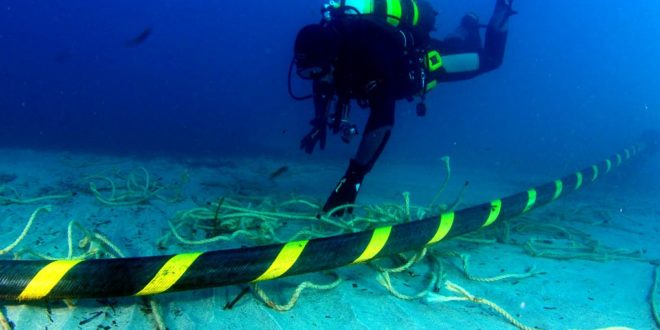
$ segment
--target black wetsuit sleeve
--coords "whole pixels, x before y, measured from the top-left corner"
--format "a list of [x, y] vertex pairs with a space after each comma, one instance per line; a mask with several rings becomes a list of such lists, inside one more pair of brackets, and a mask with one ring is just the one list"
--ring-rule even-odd
[[333, 98], [335, 94], [335, 90], [330, 80], [330, 76], [325, 78], [318, 79], [313, 82], [313, 95], [315, 116], [314, 118], [318, 120], [326, 118], [328, 113], [328, 109]]
[[317, 143], [319, 144], [321, 150], [325, 149], [327, 126], [327, 115], [328, 109], [334, 94], [334, 88], [329, 80], [318, 79], [313, 82], [313, 92], [314, 108], [315, 112], [314, 117], [310, 122], [312, 128], [310, 132], [304, 136], [300, 143], [300, 148], [307, 153], [312, 153]]

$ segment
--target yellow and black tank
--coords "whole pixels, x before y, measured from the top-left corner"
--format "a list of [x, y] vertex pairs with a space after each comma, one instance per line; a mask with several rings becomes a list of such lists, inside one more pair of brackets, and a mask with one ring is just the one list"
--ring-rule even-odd
[[378, 20], [382, 20], [395, 27], [414, 27], [419, 25], [426, 18], [421, 15], [431, 15], [435, 16], [435, 12], [429, 13], [422, 12], [416, 0], [342, 0], [338, 1], [330, 0], [324, 7], [324, 16], [326, 20], [332, 20], [337, 15], [363, 15], [372, 17]]

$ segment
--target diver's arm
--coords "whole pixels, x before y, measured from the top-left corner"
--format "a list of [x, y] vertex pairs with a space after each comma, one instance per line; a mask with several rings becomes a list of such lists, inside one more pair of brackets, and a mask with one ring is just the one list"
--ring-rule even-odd
[[319, 143], [320, 149], [324, 150], [326, 142], [327, 130], [327, 123], [328, 109], [334, 96], [335, 90], [331, 79], [331, 75], [314, 80], [313, 85], [314, 118], [310, 122], [312, 129], [300, 142], [300, 148], [304, 150], [307, 153], [312, 153], [316, 143]]
[[435, 72], [431, 73], [432, 79], [440, 82], [445, 81], [452, 81], [469, 79], [481, 74], [491, 71], [499, 67], [503, 61], [508, 32], [508, 18], [516, 13], [511, 7], [512, 0], [497, 0], [492, 16], [486, 28], [485, 41], [483, 47], [479, 50], [475, 52], [462, 52], [447, 54], [442, 54], [441, 42], [437, 41], [432, 42], [432, 46], [435, 45], [442, 56], [442, 61], [443, 65], [441, 69]]
[[320, 79], [314, 80], [313, 85], [313, 97], [314, 103], [315, 119], [327, 119], [328, 111], [331, 102], [335, 94], [335, 90], [332, 79], [330, 74]]

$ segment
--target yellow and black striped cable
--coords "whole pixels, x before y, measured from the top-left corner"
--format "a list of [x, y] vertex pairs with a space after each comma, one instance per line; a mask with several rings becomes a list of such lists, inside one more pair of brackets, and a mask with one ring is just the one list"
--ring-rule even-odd
[[406, 251], [417, 250], [443, 240], [487, 227], [499, 220], [511, 218], [553, 201], [593, 182], [617, 168], [644, 150], [645, 144], [639, 143], [599, 163], [562, 178], [517, 194], [457, 211], [402, 224], [382, 227], [367, 231], [330, 237], [248, 248], [152, 257], [111, 259], [42, 261], [30, 260], [21, 261], [0, 260], [0, 299], [20, 302], [48, 299], [151, 295], [166, 292], [197, 289], [268, 280], [280, 277], [336, 268]]

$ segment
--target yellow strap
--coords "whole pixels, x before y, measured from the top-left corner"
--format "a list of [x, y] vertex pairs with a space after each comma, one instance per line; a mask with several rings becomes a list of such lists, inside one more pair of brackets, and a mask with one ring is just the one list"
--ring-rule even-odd
[[430, 50], [426, 55], [426, 63], [428, 68], [430, 72], [433, 72], [437, 70], [443, 66], [442, 56], [441, 56], [439, 52], [435, 50]]
[[444, 213], [440, 215], [438, 228], [435, 234], [431, 240], [426, 244], [428, 245], [436, 243], [445, 238], [451, 229], [453, 225], [455, 217], [455, 212], [450, 212], [448, 213]]
[[555, 180], [555, 192], [553, 197], [553, 201], [554, 200], [558, 199], [561, 195], [563, 188], [563, 182], [560, 180]]
[[531, 209], [532, 209], [536, 202], [537, 196], [537, 192], [535, 189], [531, 189], [529, 190], [528, 191], [528, 200], [525, 208], [523, 211], [523, 213], [527, 212]]
[[365, 6], [363, 14], [370, 14], [374, 12], [374, 2], [377, 0], [364, 0], [362, 1], [366, 3]]
[[486, 227], [490, 225], [496, 221], [499, 215], [501, 210], [502, 204], [501, 200], [496, 200], [491, 202], [490, 212], [488, 217], [486, 221], [482, 226], [482, 227]]
[[414, 0], [410, 2], [412, 2], [413, 10], [413, 18], [412, 25], [414, 26], [418, 25], [419, 21], [419, 9], [417, 4]]
[[303, 241], [296, 241], [287, 243], [281, 250], [269, 268], [260, 276], [251, 282], [267, 280], [279, 277], [291, 268], [298, 259], [309, 240], [305, 240]]
[[186, 254], [181, 254], [171, 257], [161, 268], [158, 272], [148, 284], [135, 295], [139, 296], [144, 295], [150, 295], [164, 292], [171, 288], [183, 275], [193, 263], [202, 253], [188, 253]]
[[593, 165], [592, 168], [594, 173], [593, 174], [592, 180], [591, 180], [592, 182], [596, 180], [598, 178], [599, 174], [599, 169], [597, 165]]
[[352, 262], [353, 264], [363, 262], [371, 259], [375, 257], [382, 249], [385, 245], [389, 238], [392, 227], [388, 226], [384, 227], [376, 228], [373, 232], [370, 241], [367, 246], [363, 252], [356, 260]]
[[609, 173], [612, 167], [612, 164], [610, 160], [608, 159], [604, 162], [606, 162], [606, 173]]
[[429, 82], [426, 87], [425, 91], [428, 92], [433, 89], [437, 86], [437, 82], [438, 81], [434, 80], [430, 82]]
[[576, 175], [576, 183], [575, 190], [579, 189], [582, 186], [583, 182], [583, 176], [581, 172], [577, 172]]
[[396, 27], [401, 23], [402, 12], [401, 1], [402, 0], [387, 0], [386, 4], [387, 8], [387, 22], [392, 25]]
[[18, 301], [33, 300], [38, 300], [43, 298], [48, 295], [53, 288], [57, 285], [69, 270], [82, 261], [83, 260], [58, 260], [50, 263], [43, 267], [28, 284], [18, 297]]
[[358, 12], [356, 13], [352, 11], [348, 11], [349, 14], [358, 14], [358, 13], [363, 15], [373, 14], [374, 1], [378, 0], [347, 0], [343, 1], [330, 1], [334, 8], [342, 8], [342, 6], [347, 7], [356, 8], [354, 9]]

